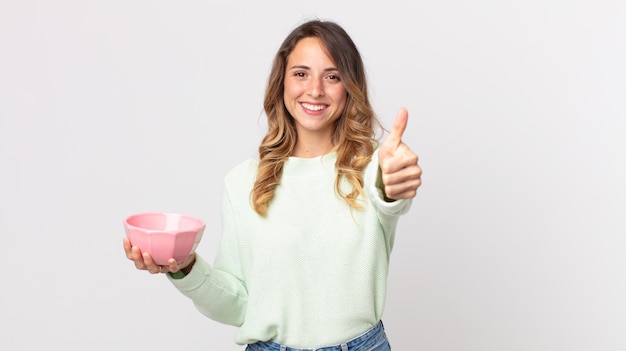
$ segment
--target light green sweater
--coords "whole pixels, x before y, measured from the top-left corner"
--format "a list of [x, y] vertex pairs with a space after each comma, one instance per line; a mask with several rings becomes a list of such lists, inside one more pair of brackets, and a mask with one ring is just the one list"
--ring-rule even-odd
[[[257, 216], [250, 204], [250, 194], [257, 169], [258, 161], [254, 159], [244, 162], [230, 171], [225, 178], [222, 212], [223, 231], [220, 245], [213, 267], [199, 257], [190, 273], [182, 279], [170, 279], [177, 288], [192, 300], [199, 311], [217, 321], [240, 327], [235, 339], [238, 345], [270, 340], [298, 348], [311, 348], [336, 344], [359, 335], [376, 324], [381, 318], [385, 302], [388, 267], [398, 217], [409, 210], [411, 200], [385, 202], [381, 191], [377, 152], [364, 175], [367, 198], [363, 199], [364, 209], [359, 211], [351, 209], [334, 191], [336, 153], [332, 152], [321, 157], [311, 158], [290, 158], [285, 164], [281, 184], [277, 187], [266, 217]], [[348, 191], [351, 187], [346, 182], [342, 184]]]

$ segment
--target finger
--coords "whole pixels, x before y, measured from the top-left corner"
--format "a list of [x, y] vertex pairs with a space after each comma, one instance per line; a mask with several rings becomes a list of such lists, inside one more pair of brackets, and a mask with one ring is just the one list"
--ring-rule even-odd
[[393, 124], [391, 133], [387, 139], [390, 143], [396, 146], [401, 145], [402, 136], [406, 129], [408, 122], [408, 112], [405, 108], [401, 108], [398, 112], [395, 119]]
[[177, 261], [173, 258], [170, 258], [168, 261], [168, 266], [169, 272], [176, 272], [181, 269], [180, 268]]
[[388, 157], [382, 162], [381, 167], [383, 174], [387, 174], [396, 172], [404, 168], [416, 165], [419, 159], [417, 155], [406, 146], [406, 144], [401, 143], [397, 149], [394, 154]]
[[142, 256], [147, 270], [151, 273], [154, 274], [161, 273], [162, 269], [154, 262], [151, 256], [148, 252], [144, 252]]
[[129, 239], [126, 236], [123, 241], [123, 244], [124, 250], [128, 259], [132, 259], [132, 246]]
[[418, 165], [412, 165], [396, 172], [382, 175], [383, 179], [383, 184], [387, 187], [408, 182], [419, 179], [421, 178], [422, 170]]
[[392, 199], [396, 200], [403, 199], [408, 199], [412, 198], [416, 196], [417, 190], [421, 184], [421, 179], [412, 179], [401, 183], [388, 186], [385, 186], [385, 193], [386, 197]]
[[131, 249], [131, 255], [130, 259], [136, 262], [140, 262], [143, 263], [143, 259], [141, 251], [138, 247], [134, 246], [132, 246]]
[[145, 270], [146, 268], [141, 252], [141, 250], [137, 247], [132, 247], [131, 250], [131, 255], [130, 259], [134, 262], [136, 268], [140, 270]]
[[177, 262], [174, 258], [170, 258], [170, 260], [168, 260], [168, 264], [170, 272], [176, 272], [176, 271], [184, 269], [194, 262], [196, 260], [196, 256], [195, 252], [192, 252], [191, 254], [186, 257], [183, 261], [179, 262]]
[[404, 192], [402, 192], [395, 194], [387, 195], [387, 198], [394, 200], [409, 199], [411, 199], [415, 197], [417, 193], [417, 189], [408, 189]]

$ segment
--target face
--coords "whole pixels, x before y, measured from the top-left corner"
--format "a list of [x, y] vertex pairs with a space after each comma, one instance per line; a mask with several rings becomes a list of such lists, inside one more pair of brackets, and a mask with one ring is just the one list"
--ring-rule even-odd
[[295, 121], [299, 142], [304, 138], [311, 140], [325, 140], [330, 143], [334, 123], [341, 115], [345, 107], [347, 99], [347, 94], [336, 65], [326, 53], [319, 38], [303, 38], [298, 42], [288, 57], [284, 83], [284, 102], [287, 109]]

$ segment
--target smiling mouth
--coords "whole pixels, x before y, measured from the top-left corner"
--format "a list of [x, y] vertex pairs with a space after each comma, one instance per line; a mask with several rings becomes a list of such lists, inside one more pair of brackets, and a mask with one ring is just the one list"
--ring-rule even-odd
[[315, 104], [305, 103], [301, 103], [301, 106], [307, 110], [313, 111], [315, 112], [320, 111], [326, 108], [327, 108], [328, 105], [324, 104]]

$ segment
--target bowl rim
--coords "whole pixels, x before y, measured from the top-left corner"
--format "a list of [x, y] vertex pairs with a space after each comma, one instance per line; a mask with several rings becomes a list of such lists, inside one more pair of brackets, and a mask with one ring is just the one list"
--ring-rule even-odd
[[136, 226], [129, 223], [129, 220], [136, 217], [153, 215], [178, 216], [183, 217], [194, 220], [199, 224], [192, 229], [197, 231], [200, 230], [206, 226], [206, 223], [201, 218], [186, 214], [178, 212], [162, 211], [148, 211], [146, 212], [140, 212], [132, 214], [126, 217], [123, 221], [124, 225], [130, 228], [135, 228], [139, 230], [146, 231], [156, 231], [166, 233], [172, 233], [179, 232], [179, 230], [168, 230], [150, 229]]

